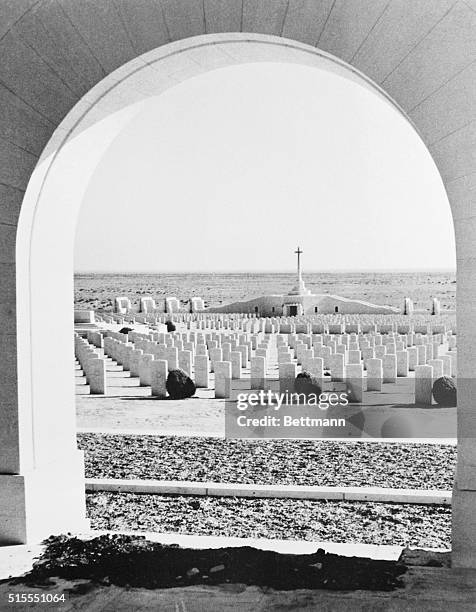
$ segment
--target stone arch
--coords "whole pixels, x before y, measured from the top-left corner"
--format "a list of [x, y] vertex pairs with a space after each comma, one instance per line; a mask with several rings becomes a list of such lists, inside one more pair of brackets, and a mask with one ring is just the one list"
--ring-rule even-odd
[[[39, 237], [31, 231], [36, 222], [35, 209], [25, 196], [27, 185], [31, 193], [59, 139], [65, 138], [60, 123], [80, 100], [79, 113], [101, 90], [101, 81], [113, 72], [120, 80], [120, 67], [143, 54], [176, 41], [211, 33], [249, 33], [249, 51], [253, 53], [253, 34], [283, 37], [282, 47], [290, 46], [286, 38], [328, 52], [368, 76], [404, 110], [418, 130], [438, 166], [450, 200], [455, 228], [458, 270], [458, 327], [464, 331], [459, 344], [459, 458], [457, 484], [454, 496], [454, 563], [476, 566], [476, 447], [471, 441], [476, 432], [476, 418], [471, 399], [476, 395], [472, 374], [476, 361], [476, 243], [474, 236], [476, 217], [473, 204], [476, 152], [476, 11], [473, 3], [456, 0], [434, 0], [416, 3], [411, 0], [312, 1], [284, 0], [155, 0], [131, 2], [127, 0], [20, 0], [0, 7], [0, 91], [3, 113], [0, 122], [0, 277], [2, 284], [0, 316], [2, 367], [0, 383], [3, 392], [0, 435], [0, 486], [2, 500], [17, 500], [0, 508], [4, 529], [0, 536], [3, 541], [22, 541], [35, 534], [42, 507], [47, 531], [52, 524], [60, 530], [76, 519], [66, 516], [60, 503], [56, 514], [41, 501], [58, 488], [53, 477], [64, 478], [57, 461], [39, 460], [34, 431], [42, 428], [59, 443], [59, 450], [71, 454], [70, 462], [82, 463], [65, 440], [74, 430], [74, 420], [66, 413], [53, 422], [37, 423], [30, 399], [48, 393], [41, 379], [32, 388], [31, 329], [20, 328], [17, 322], [28, 320], [29, 325], [46, 311], [36, 311], [25, 297], [31, 279], [23, 276], [25, 239], [34, 246]], [[187, 78], [187, 67], [178, 78]], [[99, 121], [91, 110], [90, 121]]]

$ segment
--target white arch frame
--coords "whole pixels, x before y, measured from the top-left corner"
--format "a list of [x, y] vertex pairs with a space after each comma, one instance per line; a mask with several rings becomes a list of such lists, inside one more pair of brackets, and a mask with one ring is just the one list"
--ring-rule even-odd
[[[333, 72], [374, 92], [389, 104], [416, 128], [402, 109], [378, 86], [350, 65], [311, 46], [274, 36], [229, 33], [200, 36], [165, 45], [132, 60], [103, 79], [73, 108], [56, 130], [44, 151], [30, 179], [21, 210], [16, 241], [18, 370], [20, 451], [22, 482], [16, 498], [12, 497], [12, 508], [19, 505], [18, 495], [25, 498], [25, 517], [19, 517], [11, 532], [15, 541], [36, 540], [53, 532], [85, 529], [85, 520], [82, 457], [76, 449], [73, 368], [66, 355], [73, 355], [72, 325], [73, 307], [73, 237], [82, 194], [90, 175], [113, 138], [141, 109], [146, 101], [185, 80], [201, 73], [228, 65], [264, 61], [291, 62]], [[78, 167], [75, 160], [82, 157], [84, 162]], [[59, 230], [56, 236], [50, 234], [55, 226]]]

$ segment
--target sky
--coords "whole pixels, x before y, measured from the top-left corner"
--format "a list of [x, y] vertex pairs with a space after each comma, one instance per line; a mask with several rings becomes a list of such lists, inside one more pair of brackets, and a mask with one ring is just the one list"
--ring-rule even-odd
[[75, 271], [82, 272], [188, 272], [291, 271], [295, 269], [295, 248], [301, 246], [303, 271], [356, 270], [426, 270], [455, 268], [454, 237], [450, 209], [442, 183], [430, 154], [410, 124], [385, 99], [351, 81], [323, 70], [290, 64], [259, 63], [227, 67], [192, 78], [149, 101], [146, 107], [114, 140], [91, 177], [80, 212], [75, 243]]

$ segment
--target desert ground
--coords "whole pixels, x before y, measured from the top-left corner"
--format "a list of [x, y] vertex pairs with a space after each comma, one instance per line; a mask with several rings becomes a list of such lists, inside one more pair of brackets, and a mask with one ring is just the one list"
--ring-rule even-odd
[[[193, 296], [203, 297], [206, 305], [210, 307], [263, 295], [288, 292], [295, 282], [295, 273], [238, 273], [234, 274], [216, 273], [194, 274], [75, 274], [75, 304], [76, 308], [112, 309], [114, 296], [123, 295], [138, 303], [141, 296], [149, 295], [159, 300], [169, 296], [175, 296], [184, 302]], [[364, 272], [328, 273], [304, 273], [305, 284], [312, 292], [337, 294], [350, 299], [362, 299], [373, 303], [401, 307], [406, 296], [412, 298], [416, 308], [428, 309], [432, 297], [439, 297], [443, 309], [455, 309], [456, 281], [454, 272], [425, 272], [385, 273]]]

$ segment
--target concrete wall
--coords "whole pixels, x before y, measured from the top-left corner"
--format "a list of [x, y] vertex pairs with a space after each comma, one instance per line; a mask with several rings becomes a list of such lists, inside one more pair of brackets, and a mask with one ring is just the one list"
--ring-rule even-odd
[[207, 309], [207, 312], [238, 313], [246, 313], [257, 314], [264, 317], [273, 316], [281, 316], [283, 313], [283, 307], [284, 299], [282, 295], [269, 295], [242, 302], [236, 302], [218, 307]]
[[[320, 299], [318, 303], [319, 313], [326, 314], [330, 314], [335, 313], [335, 309], [337, 306], [339, 314], [396, 314], [400, 312], [399, 308], [394, 308], [387, 306], [372, 304], [364, 301], [348, 299], [338, 296], [330, 295]], [[311, 314], [315, 311], [312, 304], [311, 307], [304, 312], [307, 314]]]
[[398, 308], [376, 305], [363, 301], [347, 299], [339, 296], [331, 295], [327, 296], [317, 295], [302, 296], [276, 295], [269, 295], [242, 302], [236, 302], [209, 309], [205, 312], [240, 313], [246, 313], [257, 314], [264, 317], [281, 316], [285, 314], [285, 304], [298, 303], [303, 304], [303, 314], [308, 315], [317, 313], [322, 314], [333, 314], [337, 306], [339, 314], [395, 314], [399, 312]]
[[[272, 35], [300, 42], [333, 54], [370, 77], [403, 108], [424, 139], [441, 173], [450, 200], [455, 225], [458, 269], [458, 328], [463, 331], [459, 348], [460, 374], [468, 383], [459, 389], [459, 427], [460, 435], [458, 483], [453, 502], [458, 523], [466, 516], [469, 531], [455, 530], [453, 542], [455, 564], [476, 564], [476, 512], [468, 510], [476, 507], [476, 446], [471, 438], [476, 435], [476, 417], [473, 405], [476, 389], [472, 376], [476, 368], [476, 214], [474, 206], [476, 147], [476, 8], [474, 0], [362, 0], [312, 1], [288, 0], [133, 0], [14, 0], [0, 4], [0, 203], [0, 331], [2, 405], [0, 417], [0, 474], [28, 473], [56, 458], [41, 453], [41, 439], [50, 440], [50, 447], [72, 454], [74, 416], [69, 409], [59, 413], [43, 402], [50, 387], [36, 376], [41, 341], [34, 336], [41, 307], [34, 302], [35, 280], [42, 273], [31, 257], [34, 250], [55, 250], [54, 241], [38, 225], [63, 219], [68, 197], [38, 221], [36, 202], [24, 196], [28, 183], [37, 194], [50, 166], [37, 166], [39, 159], [56, 153], [49, 137], [62, 135], [58, 125], [81, 98], [85, 109], [105, 77], [139, 55], [168, 43], [215, 32], [241, 32]], [[57, 355], [73, 348], [67, 331], [71, 316], [70, 311], [56, 320]], [[177, 82], [187, 78], [194, 59], [168, 73]], [[252, 41], [239, 57], [228, 61], [253, 60], [256, 46]], [[137, 101], [146, 94], [149, 85], [137, 77]], [[209, 62], [218, 65], [225, 60], [209, 47]], [[73, 264], [70, 254], [56, 258], [57, 266]], [[69, 385], [58, 381], [61, 392], [71, 401]], [[74, 218], [66, 216], [66, 232], [74, 232]], [[45, 431], [33, 445], [41, 417]], [[292, 47], [282, 46], [282, 57], [292, 55]], [[72, 296], [72, 281], [60, 290]], [[105, 147], [109, 129], [96, 144]], [[45, 356], [46, 366], [56, 363], [52, 356]], [[94, 122], [96, 110], [89, 110], [88, 121]], [[119, 84], [113, 95], [120, 100], [122, 93]], [[124, 119], [116, 112], [109, 123]], [[48, 271], [55, 278], [55, 268]], [[2, 507], [0, 517], [8, 511]]]

